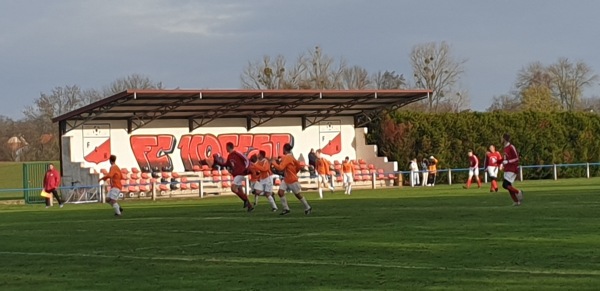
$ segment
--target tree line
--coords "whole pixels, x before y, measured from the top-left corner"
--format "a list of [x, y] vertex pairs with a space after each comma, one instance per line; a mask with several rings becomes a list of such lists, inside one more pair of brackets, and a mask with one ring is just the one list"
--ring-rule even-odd
[[[395, 114], [406, 112], [421, 112], [434, 114], [451, 112], [456, 113], [469, 111], [470, 97], [469, 91], [461, 87], [461, 79], [465, 72], [466, 59], [456, 57], [450, 44], [446, 42], [432, 42], [415, 45], [408, 54], [410, 68], [390, 69], [371, 72], [358, 65], [349, 64], [347, 60], [331, 56], [318, 46], [301, 53], [294, 61], [289, 61], [282, 55], [272, 56], [266, 55], [245, 65], [240, 75], [241, 88], [250, 89], [430, 89], [433, 93], [425, 100], [411, 104], [400, 109]], [[0, 115], [0, 137], [2, 141], [0, 161], [27, 161], [59, 159], [57, 126], [51, 122], [52, 118], [128, 89], [164, 89], [162, 82], [153, 80], [148, 76], [133, 74], [116, 80], [101, 89], [84, 89], [77, 85], [58, 86], [42, 94], [23, 110], [24, 117], [16, 120]], [[600, 110], [600, 98], [585, 96], [585, 89], [598, 85], [598, 77], [585, 62], [573, 62], [567, 58], [559, 58], [556, 63], [545, 65], [539, 62], [534, 62], [523, 67], [517, 74], [516, 80], [509, 92], [494, 98], [487, 112], [567, 112]]]

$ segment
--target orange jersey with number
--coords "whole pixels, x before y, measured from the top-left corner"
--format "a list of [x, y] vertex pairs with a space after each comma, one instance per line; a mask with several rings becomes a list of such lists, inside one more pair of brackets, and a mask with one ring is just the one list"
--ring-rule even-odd
[[284, 179], [283, 179], [286, 184], [290, 184], [298, 182], [298, 178], [297, 174], [301, 167], [298, 161], [290, 154], [286, 154], [282, 159], [281, 163], [277, 164], [275, 162], [273, 166], [280, 171], [284, 171]]

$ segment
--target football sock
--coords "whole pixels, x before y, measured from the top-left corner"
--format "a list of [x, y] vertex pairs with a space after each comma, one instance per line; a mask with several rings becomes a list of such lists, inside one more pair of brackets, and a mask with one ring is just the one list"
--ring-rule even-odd
[[322, 199], [323, 197], [323, 190], [324, 189], [320, 188], [318, 190], [320, 198]]
[[494, 190], [498, 188], [497, 183], [497, 181], [496, 180], [492, 180], [491, 183], [491, 189]]
[[467, 188], [471, 188], [470, 187], [472, 183], [472, 179], [470, 177], [467, 182]]
[[241, 188], [238, 188], [237, 192], [234, 192], [240, 199], [244, 201], [248, 201], [248, 197], [247, 196]]
[[482, 184], [480, 179], [477, 179], [478, 188], [479, 186], [480, 188]]
[[520, 191], [518, 189], [511, 185], [506, 187], [508, 191], [509, 190], [512, 193], [516, 194]]
[[511, 198], [514, 202], [518, 202], [518, 197], [517, 199], [516, 194], [510, 191], [509, 191]]
[[347, 194], [351, 194], [352, 189], [352, 185], [350, 184], [349, 183], [347, 190], [348, 188], [347, 193]]
[[267, 196], [269, 197], [267, 198], [273, 209], [277, 209], [277, 206], [274, 199], [272, 195], [269, 195], [271, 196]]
[[289, 210], [289, 206], [288, 205], [286, 196], [282, 196], [281, 198], [280, 196], [280, 199], [282, 206], [284, 210]]
[[307, 201], [305, 197], [301, 197], [303, 198], [301, 199], [300, 200], [305, 207], [305, 210], [307, 210], [311, 208]]
[[254, 204], [257, 205], [259, 197], [259, 195], [254, 195]]
[[114, 208], [115, 212], [117, 215], [121, 215], [120, 207], [118, 203], [115, 203], [111, 206]]

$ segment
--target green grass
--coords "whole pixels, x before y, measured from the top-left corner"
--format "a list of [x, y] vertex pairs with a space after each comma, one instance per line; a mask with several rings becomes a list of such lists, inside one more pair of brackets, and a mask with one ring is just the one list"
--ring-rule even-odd
[[23, 191], [5, 191], [2, 189], [19, 189], [23, 188], [23, 172], [22, 168], [23, 163], [19, 162], [0, 162], [0, 200], [23, 199]]
[[598, 224], [600, 179], [571, 179], [558, 181], [539, 181], [518, 183], [526, 192], [523, 207], [512, 207], [507, 193], [490, 193], [483, 189], [462, 190], [460, 185], [429, 188], [411, 188], [357, 191], [349, 197], [337, 192], [320, 201], [313, 193], [307, 195], [314, 208], [313, 215], [305, 216], [299, 203], [288, 195], [293, 214], [284, 218], [270, 212], [264, 198], [253, 214], [244, 213], [239, 201], [231, 197], [221, 198], [151, 202], [124, 201], [125, 217], [116, 220], [109, 205], [72, 205], [47, 210], [39, 205], [17, 206], [0, 206], [0, 290], [7, 290], [281, 290], [436, 290], [440, 289], [475, 290], [513, 289], [536, 290], [576, 290], [597, 289], [600, 284], [600, 235]]

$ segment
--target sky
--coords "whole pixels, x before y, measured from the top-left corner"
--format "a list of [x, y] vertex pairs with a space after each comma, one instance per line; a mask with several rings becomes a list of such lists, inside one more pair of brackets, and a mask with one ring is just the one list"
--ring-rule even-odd
[[[562, 57], [585, 62], [600, 74], [600, 20], [598, 16], [600, 1], [514, 0], [499, 1], [469, 0], [416, 0], [412, 1], [310, 0], [297, 1], [277, 0], [230, 1], [224, 0], [52, 0], [0, 0], [0, 100], [7, 106], [0, 106], [0, 114], [16, 119], [23, 118], [23, 110], [43, 93], [48, 93], [56, 86], [77, 85], [84, 89], [101, 89], [117, 79], [133, 74], [140, 74], [163, 83], [166, 88], [207, 89], [241, 88], [240, 75], [249, 61], [258, 61], [265, 55], [284, 55], [290, 63], [300, 54], [318, 46], [328, 55], [365, 68], [370, 72], [390, 70], [411, 77], [409, 54], [416, 44], [446, 41], [451, 45], [454, 58], [467, 60], [459, 86], [469, 92], [472, 110], [482, 111], [491, 106], [492, 97], [507, 93], [511, 90], [519, 69], [534, 61], [550, 64]], [[587, 96], [600, 96], [598, 84], [583, 93]]]

